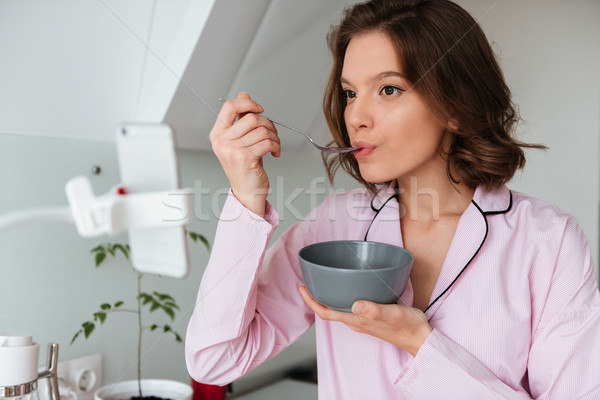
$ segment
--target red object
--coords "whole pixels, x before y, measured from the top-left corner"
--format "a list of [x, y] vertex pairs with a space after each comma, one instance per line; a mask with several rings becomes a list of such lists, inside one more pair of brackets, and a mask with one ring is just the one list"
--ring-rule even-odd
[[203, 384], [195, 381], [196, 380], [191, 380], [193, 392], [192, 396], [192, 400], [227, 400], [227, 386], [222, 386]]
[[125, 188], [121, 187], [118, 187], [117, 190], [117, 195], [125, 195], [126, 193], [126, 192]]

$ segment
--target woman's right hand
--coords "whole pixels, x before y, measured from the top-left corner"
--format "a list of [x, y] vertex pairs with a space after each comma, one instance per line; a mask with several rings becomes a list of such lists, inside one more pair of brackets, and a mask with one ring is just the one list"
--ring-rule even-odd
[[268, 153], [276, 157], [281, 156], [280, 143], [277, 131], [272, 122], [266, 118], [256, 114], [264, 111], [262, 107], [253, 101], [247, 93], [240, 93], [236, 99], [228, 100], [222, 107], [210, 135], [212, 147], [224, 170], [230, 183], [234, 195], [245, 207], [260, 216], [264, 216], [269, 185], [268, 177], [263, 167], [262, 157]]

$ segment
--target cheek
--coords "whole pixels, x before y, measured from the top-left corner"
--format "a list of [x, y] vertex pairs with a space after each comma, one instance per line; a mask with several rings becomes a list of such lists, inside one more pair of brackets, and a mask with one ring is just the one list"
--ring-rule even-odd
[[346, 129], [348, 133], [351, 133], [351, 125], [349, 122], [349, 111], [347, 105], [344, 109], [343, 114], [343, 121], [345, 125]]
[[410, 169], [435, 158], [441, 157], [441, 149], [443, 134], [443, 130], [436, 124], [431, 124], [416, 116], [412, 116], [394, 121], [390, 120], [386, 121], [385, 130], [385, 139], [386, 145], [382, 147], [381, 160], [386, 164], [403, 169], [407, 168]]
[[429, 153], [439, 148], [444, 132], [444, 128], [431, 113], [423, 110], [415, 110], [416, 112], [407, 113], [395, 119], [395, 121], [390, 121], [389, 130], [396, 128], [396, 133], [394, 140], [398, 146], [406, 148], [406, 152], [410, 153], [414, 152], [418, 154]]

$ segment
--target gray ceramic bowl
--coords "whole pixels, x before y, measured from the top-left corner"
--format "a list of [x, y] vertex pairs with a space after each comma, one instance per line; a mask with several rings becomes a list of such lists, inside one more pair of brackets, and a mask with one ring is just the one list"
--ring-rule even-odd
[[397, 246], [377, 242], [359, 241], [330, 241], [309, 245], [300, 250], [298, 254], [302, 272], [308, 291], [316, 300], [330, 308], [342, 311], [350, 311], [354, 302], [358, 300], [367, 300], [382, 304], [393, 304], [402, 295], [409, 277], [414, 257], [408, 250]]

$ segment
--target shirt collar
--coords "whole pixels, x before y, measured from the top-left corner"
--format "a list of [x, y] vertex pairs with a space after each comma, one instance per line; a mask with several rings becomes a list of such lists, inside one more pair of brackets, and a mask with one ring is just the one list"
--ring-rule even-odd
[[[473, 197], [473, 201], [486, 215], [493, 214], [500, 214], [508, 212], [512, 206], [512, 192], [504, 185], [492, 190], [487, 190], [485, 185], [479, 185], [476, 189]], [[397, 182], [394, 180], [382, 186], [376, 193], [372, 200], [371, 204], [374, 210], [379, 210], [390, 197], [396, 193]]]
[[506, 213], [512, 208], [512, 192], [504, 185], [492, 190], [487, 190], [484, 185], [478, 185], [474, 194], [473, 201], [485, 215]]
[[392, 195], [396, 194], [397, 181], [394, 180], [381, 186], [372, 199], [371, 206], [375, 212], [376, 211], [379, 210]]

